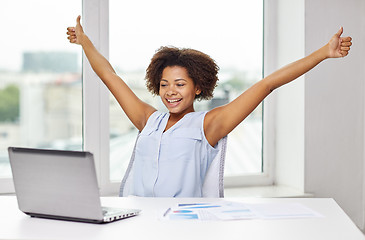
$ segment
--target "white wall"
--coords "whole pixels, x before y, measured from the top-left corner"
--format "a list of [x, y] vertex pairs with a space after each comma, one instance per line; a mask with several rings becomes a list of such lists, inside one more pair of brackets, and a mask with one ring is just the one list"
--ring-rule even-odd
[[365, 143], [365, 110], [365, 85], [365, 0], [349, 0], [345, 1], [337, 0], [281, 0], [271, 1], [267, 0], [269, 10], [275, 14], [274, 23], [269, 25], [276, 28], [277, 36], [271, 39], [277, 49], [267, 49], [271, 55], [269, 63], [269, 70], [276, 69], [297, 59], [309, 54], [327, 42], [333, 34], [337, 32], [341, 25], [345, 28], [344, 35], [351, 35], [353, 39], [353, 44], [349, 56], [343, 59], [330, 59], [325, 61], [301, 78], [277, 90], [274, 94], [276, 104], [276, 148], [275, 184], [289, 186], [305, 193], [312, 193], [314, 197], [327, 197], [334, 198], [360, 229], [365, 230], [365, 155], [364, 151]]
[[345, 1], [337, 0], [305, 0], [305, 54], [308, 54], [317, 48], [338, 30], [340, 26], [344, 26], [344, 35], [351, 35], [353, 39], [353, 46], [348, 57], [343, 59], [326, 60], [317, 68], [306, 75], [305, 80], [305, 191], [313, 193], [315, 197], [332, 197], [361, 229], [365, 229], [364, 220], [364, 118], [365, 42], [365, 0], [349, 0]]

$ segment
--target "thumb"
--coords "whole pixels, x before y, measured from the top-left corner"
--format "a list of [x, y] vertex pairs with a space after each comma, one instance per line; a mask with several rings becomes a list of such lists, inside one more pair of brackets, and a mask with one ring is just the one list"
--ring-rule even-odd
[[339, 37], [342, 35], [343, 31], [343, 27], [340, 27], [339, 31], [335, 34], [338, 38]]
[[80, 14], [77, 18], [77, 20], [76, 20], [78, 25], [81, 25], [80, 21], [81, 17]]

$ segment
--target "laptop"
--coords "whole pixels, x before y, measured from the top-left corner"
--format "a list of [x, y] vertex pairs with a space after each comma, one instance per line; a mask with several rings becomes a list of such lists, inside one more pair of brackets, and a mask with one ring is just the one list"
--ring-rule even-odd
[[89, 152], [54, 150], [47, 150], [27, 148], [9, 147], [8, 149], [15, 190], [19, 208], [23, 212], [33, 217], [38, 217], [63, 220], [67, 220], [94, 223], [106, 223], [121, 219], [138, 215], [141, 210], [135, 209], [119, 209], [103, 207], [101, 205], [93, 155]]

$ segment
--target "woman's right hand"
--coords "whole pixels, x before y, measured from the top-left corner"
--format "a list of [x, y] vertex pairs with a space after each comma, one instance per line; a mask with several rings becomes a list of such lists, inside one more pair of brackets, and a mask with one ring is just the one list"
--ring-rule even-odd
[[68, 27], [67, 30], [68, 30], [67, 33], [68, 37], [67, 38], [69, 39], [70, 43], [81, 44], [82, 35], [84, 34], [83, 28], [82, 27], [80, 23], [81, 16], [79, 15], [77, 18], [76, 23], [77, 21], [76, 27]]

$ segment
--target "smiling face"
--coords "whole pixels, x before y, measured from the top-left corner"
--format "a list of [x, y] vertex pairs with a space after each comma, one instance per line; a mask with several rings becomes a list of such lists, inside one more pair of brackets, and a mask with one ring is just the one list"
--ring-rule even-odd
[[184, 67], [176, 66], [169, 66], [164, 69], [162, 73], [162, 77], [160, 83], [159, 94], [164, 104], [167, 108], [171, 114], [184, 116], [187, 113], [194, 111], [193, 103], [196, 95], [199, 95], [201, 91], [194, 83], [192, 79], [189, 76], [187, 71]]

